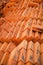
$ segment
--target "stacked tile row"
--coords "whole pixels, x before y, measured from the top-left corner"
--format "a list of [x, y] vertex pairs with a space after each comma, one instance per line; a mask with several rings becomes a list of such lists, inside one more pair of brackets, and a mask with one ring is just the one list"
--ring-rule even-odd
[[[15, 42], [15, 41], [19, 43], [19, 42], [21, 42], [23, 39], [27, 39], [28, 41], [33, 40], [35, 42], [38, 41], [42, 43], [43, 42], [43, 22], [40, 22], [40, 21], [36, 21], [36, 24], [35, 23], [34, 19], [33, 20], [32, 19], [29, 19], [28, 21], [22, 20], [16, 22], [8, 22], [7, 21], [3, 19], [1, 20], [2, 23], [1, 23], [1, 25], [0, 25], [0, 40], [1, 42], [5, 42], [6, 41], [6, 42], [9, 42], [12, 41]], [[33, 26], [36, 25], [36, 27]], [[32, 21], [31, 20], [32, 20]], [[31, 21], [31, 22], [30, 21]]]
[[36, 42], [30, 41], [28, 42], [27, 40], [23, 40], [16, 48], [16, 45], [14, 43], [10, 42], [11, 43], [3, 42], [5, 43], [0, 43], [0, 65], [43, 65], [43, 43], [40, 44], [37, 40]]
[[9, 58], [8, 61], [7, 65], [10, 65], [8, 64], [13, 65], [43, 65], [43, 55], [42, 51], [43, 53], [43, 47], [42, 49], [43, 42], [42, 45], [38, 42], [37, 43], [37, 40], [35, 44], [33, 41], [28, 42], [27, 40], [23, 40], [11, 53]]
[[0, 41], [0, 65], [1, 65], [2, 62], [3, 64], [4, 65], [6, 64], [11, 52], [12, 52], [12, 51], [16, 46], [13, 42], [7, 43], [8, 42], [1, 43]]

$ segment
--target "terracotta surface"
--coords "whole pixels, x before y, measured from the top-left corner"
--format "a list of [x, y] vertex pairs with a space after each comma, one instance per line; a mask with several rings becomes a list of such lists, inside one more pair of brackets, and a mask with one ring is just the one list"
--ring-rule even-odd
[[18, 0], [0, 0], [0, 65], [43, 65], [43, 0], [20, 0], [22, 1]]

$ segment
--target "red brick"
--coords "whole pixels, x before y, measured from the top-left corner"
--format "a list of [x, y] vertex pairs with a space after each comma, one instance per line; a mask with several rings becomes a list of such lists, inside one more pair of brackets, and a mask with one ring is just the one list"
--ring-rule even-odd
[[17, 65], [26, 65], [21, 61], [19, 62], [18, 63]]
[[8, 33], [11, 28], [10, 23], [8, 21], [4, 27], [4, 28]]
[[[0, 33], [0, 40], [1, 42], [1, 37], [4, 31], [3, 28]], [[2, 42], [3, 42], [3, 41], [2, 40]]]
[[32, 7], [29, 7], [27, 15], [26, 20], [29, 20], [32, 9]]
[[2, 65], [6, 65], [9, 57], [9, 53], [8, 52], [4, 52], [6, 53], [4, 54], [0, 63]]
[[25, 29], [29, 29], [30, 31], [30, 27], [32, 23], [32, 19], [30, 19], [26, 22], [24, 30]]
[[27, 28], [22, 34], [22, 37], [20, 38], [25, 39], [29, 40], [29, 30]]
[[5, 38], [8, 33], [4, 30], [0, 38], [0, 41], [3, 42], [5, 41]]
[[41, 43], [37, 42], [34, 44], [34, 48], [37, 53], [37, 49], [40, 53], [40, 44]]
[[15, 27], [16, 26], [12, 26], [10, 30], [8, 31], [13, 32], [15, 28]]
[[24, 19], [21, 25], [21, 32], [24, 31], [26, 23], [26, 21]]
[[1, 27], [4, 23], [3, 18], [1, 18], [0, 21], [0, 25]]
[[30, 48], [33, 52], [34, 50], [34, 44], [31, 40], [28, 44], [28, 49], [27, 47], [28, 51]]
[[12, 38], [13, 42], [15, 40], [20, 27], [21, 23], [21, 20], [17, 25], [13, 33]]
[[13, 27], [14, 26], [16, 22], [12, 22], [14, 21], [10, 22], [11, 27]]
[[27, 50], [26, 62], [29, 62], [34, 63], [33, 60], [34, 55], [33, 57], [33, 52], [30, 48], [30, 50]]
[[12, 52], [12, 51], [16, 46], [14, 43], [10, 42], [7, 47], [5, 51]]
[[2, 45], [2, 43], [0, 43], [0, 48]]
[[33, 6], [37, 7], [39, 4], [38, 3], [30, 2], [29, 1], [29, 6]]
[[34, 38], [34, 32], [31, 30], [29, 34], [29, 40], [33, 40]]
[[40, 33], [36, 32], [35, 33], [35, 41], [40, 41]]
[[32, 30], [38, 32], [42, 32], [43, 28], [42, 26], [38, 25], [32, 25]]
[[20, 53], [18, 61], [21, 61], [25, 63], [26, 57], [26, 50], [24, 49], [22, 49], [21, 48]]
[[5, 39], [7, 43], [8, 42], [11, 41], [12, 37], [12, 34], [14, 33], [10, 32], [6, 35]]
[[0, 62], [2, 58], [4, 54], [4, 52], [3, 51], [0, 51]]
[[43, 53], [43, 43], [41, 43], [41, 53]]
[[27, 7], [22, 14], [22, 16], [26, 16], [28, 9], [28, 7]]
[[33, 0], [33, 1], [38, 3], [42, 2], [42, 0]]
[[40, 64], [40, 43], [36, 42], [34, 46], [34, 63], [39, 64]]
[[5, 52], [6, 47], [7, 49], [8, 43], [4, 42], [0, 49], [1, 51]]
[[23, 39], [21, 39], [22, 34], [21, 29], [20, 29], [17, 34], [16, 38], [17, 42], [19, 42]]
[[33, 19], [33, 21], [32, 25], [36, 24], [34, 25], [36, 25], [37, 23], [36, 19]]
[[3, 25], [1, 25], [1, 28], [4, 28], [6, 24], [6, 23], [5, 21]]
[[43, 52], [41, 55], [41, 65], [43, 65]]
[[17, 41], [21, 41], [22, 40], [21, 35], [22, 37], [22, 33], [24, 29], [25, 25], [25, 21], [24, 20], [21, 24], [20, 28], [16, 37]]
[[24, 7], [26, 7], [27, 3], [27, 1], [24, 1], [22, 5], [22, 9]]
[[[40, 27], [42, 23], [41, 23], [40, 19], [38, 20], [37, 21], [37, 25], [40, 25]], [[39, 18], [41, 13], [42, 12], [39, 12]]]
[[28, 61], [26, 64], [27, 65], [34, 65], [32, 63]]
[[27, 40], [23, 40], [20, 44], [19, 46], [18, 44], [18, 49], [23, 49], [21, 48], [27, 49], [28, 40], [27, 42]]
[[43, 42], [43, 32], [41, 35], [41, 42]]
[[10, 55], [7, 65], [10, 65], [8, 64], [13, 65], [15, 64], [16, 65], [18, 60], [19, 51], [17, 49], [17, 48], [13, 50]]

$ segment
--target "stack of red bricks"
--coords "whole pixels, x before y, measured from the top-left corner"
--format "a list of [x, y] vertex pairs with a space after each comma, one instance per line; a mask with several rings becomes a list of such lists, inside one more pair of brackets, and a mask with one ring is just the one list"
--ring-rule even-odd
[[18, 0], [10, 0], [2, 10], [2, 12], [4, 16], [5, 17], [1, 17], [0, 20], [0, 65], [43, 65], [43, 1], [41, 0], [20, 0], [22, 1]]
[[[17, 47], [15, 45], [14, 43], [10, 42], [10, 43], [7, 43], [5, 42], [2, 44], [2, 43], [0, 43], [0, 65], [43, 65], [43, 43], [41, 43], [41, 44], [37, 41], [36, 42], [30, 41], [29, 42], [27, 40], [23, 40]], [[12, 50], [14, 50], [12, 51]], [[15, 47], [16, 47], [16, 48]]]

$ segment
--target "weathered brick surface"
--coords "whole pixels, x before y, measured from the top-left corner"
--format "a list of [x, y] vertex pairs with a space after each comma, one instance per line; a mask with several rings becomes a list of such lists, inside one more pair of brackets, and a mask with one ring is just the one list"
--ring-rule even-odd
[[22, 1], [18, 0], [1, 0], [0, 3], [0, 65], [43, 65], [43, 0], [20, 0]]

